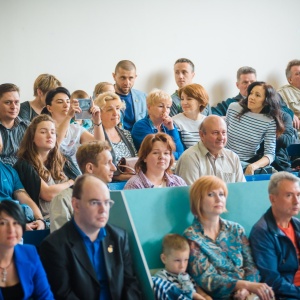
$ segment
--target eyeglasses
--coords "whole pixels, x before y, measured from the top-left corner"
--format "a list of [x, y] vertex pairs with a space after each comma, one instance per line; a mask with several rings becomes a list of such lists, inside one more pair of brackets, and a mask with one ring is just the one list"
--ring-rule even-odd
[[98, 200], [91, 200], [88, 202], [91, 207], [97, 207], [95, 206], [99, 207], [101, 206], [106, 208], [110, 208], [114, 205], [114, 201], [110, 199], [102, 201]]
[[[93, 199], [88, 201], [88, 205], [91, 207], [99, 207], [101, 206], [105, 208], [110, 208], [114, 205], [114, 201], [110, 199], [108, 199], [103, 201], [99, 200], [95, 200]], [[80, 199], [76, 198], [78, 200], [82, 200]]]

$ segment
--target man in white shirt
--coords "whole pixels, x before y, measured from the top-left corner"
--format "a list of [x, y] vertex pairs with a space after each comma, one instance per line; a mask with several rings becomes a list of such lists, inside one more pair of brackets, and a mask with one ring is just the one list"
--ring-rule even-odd
[[245, 181], [241, 164], [238, 155], [232, 151], [225, 148], [227, 140], [227, 127], [225, 122], [221, 117], [214, 115], [210, 115], [204, 119], [199, 128], [200, 141], [196, 144], [185, 151], [178, 160], [175, 173], [184, 179], [188, 185], [192, 184], [200, 177], [204, 175], [214, 175], [222, 179], [226, 182], [240, 182]]

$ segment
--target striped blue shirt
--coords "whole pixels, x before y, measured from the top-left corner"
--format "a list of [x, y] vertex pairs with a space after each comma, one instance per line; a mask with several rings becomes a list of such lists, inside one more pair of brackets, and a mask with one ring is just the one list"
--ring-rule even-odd
[[275, 158], [276, 138], [276, 124], [274, 119], [263, 114], [248, 112], [239, 118], [238, 115], [242, 109], [241, 105], [238, 103], [231, 103], [227, 111], [226, 118], [228, 137], [226, 148], [227, 148], [235, 152], [239, 157], [241, 161], [246, 161], [255, 156], [257, 151], [260, 147], [261, 142], [264, 141], [264, 156], [268, 157], [271, 164]]

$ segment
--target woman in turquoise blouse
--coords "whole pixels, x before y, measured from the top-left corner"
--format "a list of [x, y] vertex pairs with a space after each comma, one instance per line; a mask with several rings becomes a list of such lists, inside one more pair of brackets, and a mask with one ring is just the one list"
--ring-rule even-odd
[[236, 223], [222, 219], [220, 216], [226, 209], [226, 199], [228, 191], [225, 182], [214, 176], [201, 176], [192, 186], [190, 192], [190, 197], [191, 211], [195, 217], [191, 226], [185, 230], [184, 235], [190, 242], [191, 249], [191, 253], [189, 261], [189, 273], [200, 287], [204, 289], [213, 299], [247, 299], [251, 293], [258, 295], [260, 299], [269, 300], [273, 298], [273, 292], [271, 287], [264, 283], [259, 283], [260, 277], [252, 258], [248, 240], [243, 227]]

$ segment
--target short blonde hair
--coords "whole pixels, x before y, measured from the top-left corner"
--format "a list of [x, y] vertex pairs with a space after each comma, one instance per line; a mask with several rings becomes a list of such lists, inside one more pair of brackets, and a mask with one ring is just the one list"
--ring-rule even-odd
[[190, 247], [188, 242], [186, 238], [178, 234], [168, 234], [164, 236], [162, 244], [162, 253], [166, 255], [168, 255], [170, 254], [172, 250], [178, 251], [185, 251], [190, 250]]
[[104, 92], [105, 85], [106, 86], [110, 85], [113, 86], [113, 84], [108, 82], [107, 82], [101, 82], [97, 84], [94, 89], [94, 97], [96, 97]]
[[171, 103], [172, 105], [172, 100], [171, 96], [167, 93], [163, 91], [158, 89], [153, 89], [148, 95], [146, 99], [147, 105], [147, 106], [151, 106], [155, 104], [160, 101], [165, 101], [169, 100]]
[[117, 100], [120, 102], [120, 108], [123, 109], [125, 108], [125, 104], [120, 98], [117, 94], [110, 92], [106, 92], [97, 96], [95, 100], [94, 99], [94, 104], [98, 106], [101, 109], [103, 109], [106, 105], [108, 101]]
[[193, 215], [198, 217], [199, 221], [202, 217], [201, 202], [204, 197], [207, 196], [208, 192], [214, 189], [218, 189], [219, 188], [223, 189], [225, 197], [227, 197], [228, 193], [228, 191], [226, 183], [221, 179], [215, 176], [211, 175], [206, 175], [208, 176], [203, 176], [201, 177], [192, 184], [190, 191], [190, 203], [191, 211]]
[[34, 96], [37, 96], [37, 89], [41, 90], [43, 93], [44, 94], [51, 90], [62, 86], [61, 82], [53, 75], [45, 73], [46, 74], [40, 74], [36, 79], [34, 83], [34, 87], [33, 88], [34, 92]]
[[71, 95], [70, 99], [85, 99], [90, 98], [88, 94], [83, 90], [75, 90]]

